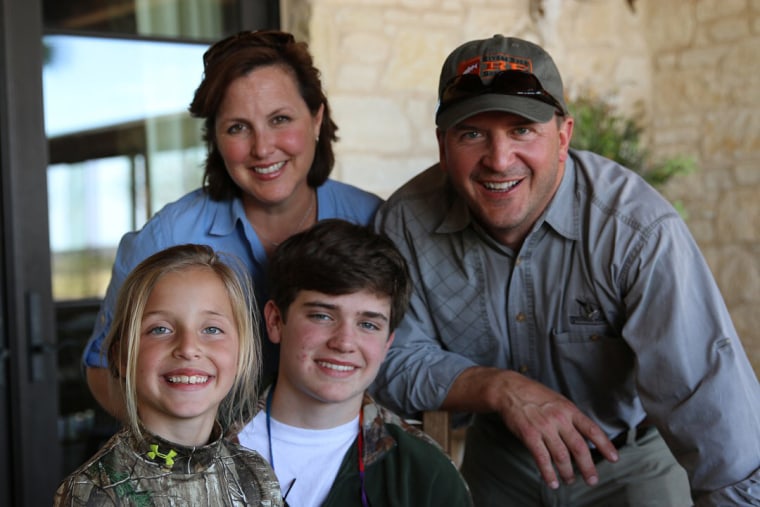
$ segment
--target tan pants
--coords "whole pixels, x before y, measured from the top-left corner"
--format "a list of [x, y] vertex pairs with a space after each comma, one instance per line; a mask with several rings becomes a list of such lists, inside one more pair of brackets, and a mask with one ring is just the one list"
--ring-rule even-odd
[[587, 486], [579, 474], [572, 485], [563, 484], [556, 490], [549, 489], [543, 482], [529, 452], [513, 437], [496, 445], [474, 427], [468, 432], [461, 472], [470, 486], [475, 506], [480, 507], [535, 506], [550, 507], [624, 507], [686, 507], [692, 505], [687, 477], [684, 469], [677, 463], [658, 432], [654, 428], [637, 441], [630, 443], [619, 450], [620, 458], [616, 464], [601, 460], [596, 464], [600, 482], [594, 487]]

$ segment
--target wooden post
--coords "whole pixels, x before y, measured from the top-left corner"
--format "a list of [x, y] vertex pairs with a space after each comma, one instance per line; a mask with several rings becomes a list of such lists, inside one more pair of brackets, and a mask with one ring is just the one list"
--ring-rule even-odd
[[450, 455], [451, 451], [451, 433], [449, 413], [446, 411], [425, 411], [423, 414], [423, 431], [439, 443], [445, 452]]

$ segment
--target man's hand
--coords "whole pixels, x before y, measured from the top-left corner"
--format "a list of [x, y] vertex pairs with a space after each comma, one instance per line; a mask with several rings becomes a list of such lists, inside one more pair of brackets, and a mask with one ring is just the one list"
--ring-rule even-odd
[[603, 457], [610, 461], [618, 461], [617, 451], [602, 429], [565, 397], [539, 383], [513, 371], [482, 367], [473, 367], [464, 371], [455, 381], [443, 405], [444, 409], [477, 412], [495, 412], [500, 414], [507, 427], [521, 440], [532, 455], [546, 484], [553, 489], [559, 488], [559, 484], [554, 465], [565, 483], [573, 483], [575, 476], [573, 463], [588, 485], [595, 485], [599, 480], [587, 441], [592, 442]]

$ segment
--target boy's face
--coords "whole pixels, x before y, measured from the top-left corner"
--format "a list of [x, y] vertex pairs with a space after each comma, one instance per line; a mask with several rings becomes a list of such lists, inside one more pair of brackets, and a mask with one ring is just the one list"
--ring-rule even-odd
[[268, 302], [264, 311], [270, 340], [280, 344], [280, 368], [276, 389], [278, 397], [286, 395], [305, 410], [330, 405], [331, 409], [356, 417], [364, 392], [373, 381], [391, 343], [393, 336], [389, 328], [390, 298], [364, 290], [359, 292], [336, 296], [313, 291], [300, 291], [284, 317], [272, 300]]

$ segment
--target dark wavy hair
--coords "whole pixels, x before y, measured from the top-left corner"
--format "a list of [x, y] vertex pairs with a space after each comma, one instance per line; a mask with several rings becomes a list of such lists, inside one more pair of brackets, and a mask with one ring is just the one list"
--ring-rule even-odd
[[204, 54], [204, 76], [189, 107], [192, 117], [204, 118], [203, 137], [208, 149], [202, 186], [213, 200], [227, 200], [240, 195], [241, 190], [229, 176], [215, 138], [215, 127], [216, 117], [225, 93], [231, 82], [261, 66], [280, 66], [291, 72], [295, 79], [300, 93], [312, 115], [317, 113], [320, 107], [324, 105], [323, 116], [313, 162], [307, 176], [307, 184], [314, 188], [324, 184], [334, 167], [334, 156], [332, 143], [338, 139], [336, 132], [338, 128], [332, 119], [327, 98], [322, 89], [320, 72], [313, 64], [313, 59], [305, 42], [296, 42], [292, 34], [274, 30], [241, 32], [213, 44]]
[[280, 245], [271, 258], [268, 273], [271, 288], [270, 297], [277, 306], [286, 321], [288, 308], [302, 290], [311, 290], [331, 295], [344, 295], [366, 290], [379, 296], [388, 296], [390, 300], [389, 328], [392, 332], [398, 325], [408, 308], [411, 291], [411, 283], [406, 261], [390, 239], [373, 231], [371, 227], [351, 223], [338, 219], [327, 219], [319, 222], [305, 231], [293, 235]]

